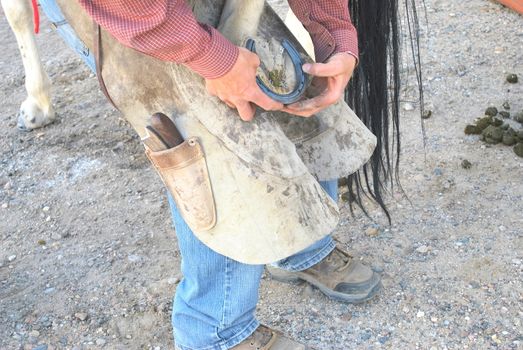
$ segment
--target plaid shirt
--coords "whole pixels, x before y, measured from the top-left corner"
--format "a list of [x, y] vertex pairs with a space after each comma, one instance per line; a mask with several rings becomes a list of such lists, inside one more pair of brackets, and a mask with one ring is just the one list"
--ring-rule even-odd
[[[205, 78], [209, 79], [221, 77], [232, 68], [238, 55], [238, 48], [221, 35], [216, 29], [206, 24], [198, 23], [189, 7], [184, 0], [78, 0], [92, 18], [124, 45], [161, 60], [170, 61], [184, 64]], [[314, 44], [317, 61], [322, 62], [336, 52], [347, 52], [358, 58], [357, 33], [351, 22], [348, 7], [348, 0], [289, 0], [290, 7], [311, 35]]]

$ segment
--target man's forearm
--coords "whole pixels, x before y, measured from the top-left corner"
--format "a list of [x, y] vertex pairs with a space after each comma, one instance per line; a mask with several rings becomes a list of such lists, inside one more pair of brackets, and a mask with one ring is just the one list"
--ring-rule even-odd
[[357, 34], [356, 30], [352, 24], [348, 8], [348, 0], [330, 0], [326, 1], [304, 0], [289, 0], [289, 4], [297, 17], [308, 31], [313, 41], [315, 50], [316, 58], [317, 62], [323, 62], [335, 53], [342, 52], [346, 52], [352, 55], [358, 59], [358, 47]]
[[162, 60], [175, 62], [184, 64], [207, 79], [213, 79], [224, 75], [232, 68], [238, 56], [238, 48], [221, 35], [217, 30], [209, 26], [197, 22], [191, 10], [184, 0], [78, 0], [92, 18], [119, 41], [123, 44], [143, 53]]

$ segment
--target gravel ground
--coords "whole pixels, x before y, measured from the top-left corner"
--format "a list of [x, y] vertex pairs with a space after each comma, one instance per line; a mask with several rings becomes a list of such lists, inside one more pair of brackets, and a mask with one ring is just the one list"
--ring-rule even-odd
[[[339, 243], [382, 273], [385, 289], [376, 299], [361, 305], [338, 304], [305, 284], [285, 285], [264, 276], [258, 313], [261, 321], [319, 349], [523, 349], [522, 321], [523, 158], [517, 157], [510, 146], [484, 144], [477, 136], [463, 134], [464, 127], [482, 115], [486, 107], [508, 104], [512, 115], [523, 109], [523, 17], [491, 1], [426, 0], [427, 22], [422, 24], [422, 49], [427, 105], [433, 115], [424, 122], [427, 136], [423, 146], [419, 114], [415, 109], [415, 93], [411, 69], [409, 85], [405, 88], [402, 121], [403, 145], [401, 180], [408, 199], [396, 190], [388, 199], [394, 224], [388, 226], [382, 213], [370, 205], [372, 220], [357, 212], [353, 218], [342, 203], [344, 217], [336, 234]], [[46, 21], [38, 39], [44, 62], [54, 84], [54, 103], [60, 118], [55, 124], [29, 134], [15, 130], [17, 108], [25, 96], [23, 71], [15, 40], [4, 18], [0, 22], [1, 59], [0, 114], [0, 349], [173, 349], [170, 322], [171, 300], [180, 279], [179, 254], [161, 183], [149, 165], [134, 132], [105, 101], [94, 77], [51, 31]], [[509, 72], [519, 74], [519, 83], [510, 84], [504, 79]], [[520, 124], [510, 121], [512, 127], [521, 128]]]

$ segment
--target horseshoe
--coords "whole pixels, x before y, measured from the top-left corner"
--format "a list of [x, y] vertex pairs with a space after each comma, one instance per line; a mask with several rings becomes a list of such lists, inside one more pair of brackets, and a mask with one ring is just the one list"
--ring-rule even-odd
[[[302, 68], [303, 62], [298, 51], [296, 49], [286, 38], [282, 42], [282, 46], [289, 56], [293, 64], [296, 78], [296, 84], [292, 92], [284, 94], [280, 94], [272, 90], [263, 82], [259, 76], [256, 77], [256, 82], [263, 92], [274, 100], [282, 103], [286, 105], [293, 103], [299, 100], [305, 90], [306, 84], [306, 76]], [[252, 39], [248, 39], [246, 43], [246, 48], [256, 54], [255, 41]]]

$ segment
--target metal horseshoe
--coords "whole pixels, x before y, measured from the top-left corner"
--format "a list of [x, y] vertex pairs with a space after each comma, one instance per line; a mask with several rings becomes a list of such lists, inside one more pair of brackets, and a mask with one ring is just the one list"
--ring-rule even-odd
[[[263, 92], [274, 100], [282, 103], [286, 105], [298, 101], [304, 92], [306, 85], [306, 76], [302, 68], [303, 62], [299, 53], [293, 45], [285, 38], [282, 42], [282, 46], [289, 56], [293, 64], [296, 78], [296, 84], [294, 90], [286, 94], [279, 94], [272, 90], [257, 76], [256, 81], [258, 85]], [[246, 48], [256, 54], [255, 41], [252, 39], [248, 39], [246, 43]]]

